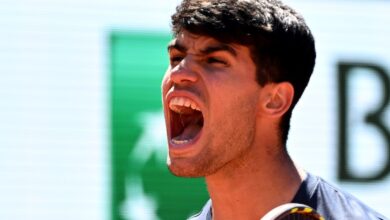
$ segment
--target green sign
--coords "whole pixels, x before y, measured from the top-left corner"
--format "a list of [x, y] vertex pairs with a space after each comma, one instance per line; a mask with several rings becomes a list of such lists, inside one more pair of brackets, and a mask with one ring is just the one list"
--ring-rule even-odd
[[116, 32], [111, 35], [110, 45], [111, 71], [111, 148], [112, 168], [111, 177], [112, 181], [111, 188], [112, 220], [153, 220], [157, 219], [166, 220], [182, 220], [199, 211], [208, 198], [205, 185], [203, 179], [193, 179], [179, 178], [170, 174], [166, 166], [166, 157], [167, 153], [166, 134], [161, 102], [161, 81], [168, 64], [167, 49], [167, 44], [171, 38], [170, 35]]

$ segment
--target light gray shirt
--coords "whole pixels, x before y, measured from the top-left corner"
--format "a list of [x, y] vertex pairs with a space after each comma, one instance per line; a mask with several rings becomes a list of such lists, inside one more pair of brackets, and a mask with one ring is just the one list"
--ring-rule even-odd
[[189, 218], [188, 220], [212, 220], [212, 204], [211, 199], [209, 199], [202, 209], [203, 210], [199, 213]]

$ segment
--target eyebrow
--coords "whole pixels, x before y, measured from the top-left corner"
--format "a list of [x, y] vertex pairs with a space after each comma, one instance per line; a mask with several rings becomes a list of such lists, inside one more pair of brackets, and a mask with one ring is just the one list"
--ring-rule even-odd
[[[235, 57], [237, 56], [237, 52], [230, 46], [227, 44], [221, 43], [217, 43], [219, 44], [209, 46], [201, 50], [200, 51], [201, 54], [206, 55], [216, 52], [221, 51], [225, 51], [229, 53]], [[169, 43], [168, 48], [167, 46], [168, 51], [175, 49], [183, 53], [185, 53], [188, 49], [183, 45], [176, 41], [172, 41], [174, 42]]]
[[181, 52], [185, 53], [187, 50], [187, 48], [183, 45], [182, 45], [175, 40], [176, 41], [173, 41], [169, 43], [167, 48], [168, 50], [169, 51], [173, 49], [175, 49]]

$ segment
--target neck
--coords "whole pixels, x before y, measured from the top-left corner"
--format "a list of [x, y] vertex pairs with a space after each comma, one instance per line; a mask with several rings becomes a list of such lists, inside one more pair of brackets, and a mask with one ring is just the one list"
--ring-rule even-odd
[[[274, 207], [286, 203], [291, 202], [304, 178], [304, 173], [298, 169], [290, 158], [285, 150], [272, 151], [266, 149], [275, 149], [275, 145], [269, 148], [254, 146], [249, 152], [226, 165], [216, 173], [206, 177], [206, 181], [208, 189], [212, 202], [214, 220], [244, 219], [258, 219]], [[282, 149], [279, 145], [277, 148]]]

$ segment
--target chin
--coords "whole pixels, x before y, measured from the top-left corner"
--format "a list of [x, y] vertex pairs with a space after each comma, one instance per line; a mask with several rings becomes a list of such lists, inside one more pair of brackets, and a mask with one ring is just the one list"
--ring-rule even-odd
[[206, 176], [198, 172], [193, 170], [179, 167], [172, 165], [168, 165], [168, 168], [172, 174], [178, 177], [184, 177], [193, 178], [202, 177]]
[[205, 177], [212, 174], [216, 172], [216, 169], [213, 169], [213, 167], [210, 162], [212, 161], [196, 161], [194, 158], [193, 160], [186, 158], [187, 159], [182, 158], [178, 158], [174, 159], [168, 158], [167, 164], [170, 171], [173, 175], [180, 177], [187, 177], [192, 178]]

